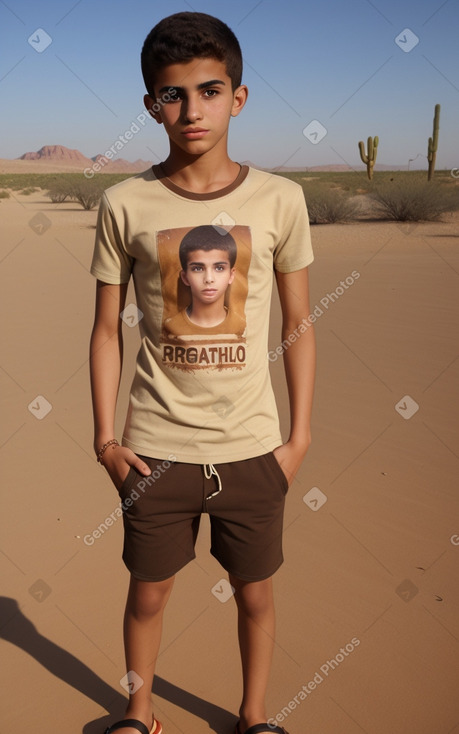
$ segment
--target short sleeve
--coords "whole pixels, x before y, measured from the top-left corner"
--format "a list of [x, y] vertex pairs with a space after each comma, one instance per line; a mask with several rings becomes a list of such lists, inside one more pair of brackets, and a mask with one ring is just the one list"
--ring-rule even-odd
[[296, 195], [292, 196], [293, 201], [287, 212], [286, 219], [278, 244], [274, 251], [274, 269], [282, 273], [287, 273], [302, 269], [312, 263], [314, 259], [311, 240], [308, 212], [302, 188], [298, 184]]
[[134, 258], [129, 256], [123, 243], [121, 235], [105, 192], [102, 196], [99, 208], [97, 221], [94, 251], [90, 271], [96, 278], [104, 282], [115, 285], [129, 282]]

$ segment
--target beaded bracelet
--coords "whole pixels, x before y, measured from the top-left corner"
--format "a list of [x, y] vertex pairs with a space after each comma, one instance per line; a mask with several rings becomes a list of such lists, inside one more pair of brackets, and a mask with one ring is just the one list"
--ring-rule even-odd
[[101, 460], [103, 455], [106, 450], [110, 445], [114, 445], [119, 446], [119, 442], [115, 439], [111, 439], [111, 440], [105, 443], [100, 449], [97, 454], [97, 462], [101, 463], [102, 464]]

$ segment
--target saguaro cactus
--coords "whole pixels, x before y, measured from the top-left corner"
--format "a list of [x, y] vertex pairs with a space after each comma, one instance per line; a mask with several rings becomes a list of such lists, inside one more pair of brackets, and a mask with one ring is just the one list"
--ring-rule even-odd
[[428, 180], [430, 181], [433, 175], [435, 167], [437, 149], [438, 145], [439, 122], [440, 114], [440, 104], [436, 104], [435, 107], [433, 123], [433, 136], [428, 138], [428, 152], [427, 156], [428, 162]]
[[370, 136], [367, 141], [367, 146], [368, 152], [366, 155], [363, 141], [359, 141], [358, 145], [362, 162], [367, 166], [367, 174], [369, 179], [371, 180], [373, 176], [373, 170], [377, 155], [377, 150], [379, 142], [378, 135], [373, 138]]

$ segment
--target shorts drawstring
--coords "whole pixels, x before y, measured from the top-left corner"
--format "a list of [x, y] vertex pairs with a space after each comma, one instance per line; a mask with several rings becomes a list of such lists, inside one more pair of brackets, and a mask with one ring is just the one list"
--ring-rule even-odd
[[204, 474], [206, 479], [210, 479], [213, 475], [217, 477], [218, 485], [218, 489], [214, 492], [205, 498], [206, 500], [210, 499], [215, 496], [222, 491], [222, 486], [221, 479], [218, 473], [213, 464], [204, 464], [203, 466], [204, 470]]

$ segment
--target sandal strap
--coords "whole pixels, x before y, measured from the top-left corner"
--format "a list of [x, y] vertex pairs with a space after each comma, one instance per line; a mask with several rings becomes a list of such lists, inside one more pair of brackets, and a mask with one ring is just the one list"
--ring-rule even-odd
[[128, 728], [128, 727], [136, 729], [142, 734], [150, 734], [150, 731], [144, 723], [136, 719], [125, 719], [115, 723], [106, 729], [105, 734], [111, 734], [117, 730], [123, 728]]
[[288, 734], [284, 728], [277, 726], [272, 726], [267, 723], [260, 723], [248, 728], [244, 734], [266, 734], [271, 731], [274, 734]]

